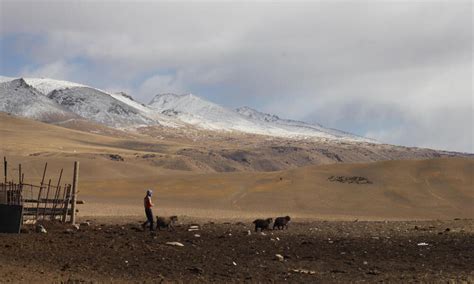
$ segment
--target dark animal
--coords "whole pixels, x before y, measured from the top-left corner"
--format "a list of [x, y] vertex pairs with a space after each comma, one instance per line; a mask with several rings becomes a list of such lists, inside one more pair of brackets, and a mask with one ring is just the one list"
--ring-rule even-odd
[[291, 219], [290, 216], [286, 216], [284, 217], [277, 217], [275, 220], [273, 227], [273, 229], [277, 228], [278, 230], [287, 229], [288, 229], [288, 223], [289, 223]]
[[166, 228], [169, 230], [175, 230], [174, 225], [174, 223], [178, 221], [178, 217], [176, 216], [172, 216], [168, 217], [157, 217], [156, 219], [157, 225], [157, 229], [160, 230], [162, 229], [160, 228]]
[[266, 229], [270, 229], [270, 224], [271, 224], [273, 220], [272, 218], [267, 218], [269, 219], [255, 219], [257, 220], [253, 221], [253, 224], [255, 224], [255, 232], [257, 232], [260, 227], [261, 232], [262, 231]]

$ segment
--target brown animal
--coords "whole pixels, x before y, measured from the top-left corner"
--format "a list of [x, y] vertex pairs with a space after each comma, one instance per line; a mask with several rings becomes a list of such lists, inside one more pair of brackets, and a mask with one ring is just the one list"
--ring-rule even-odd
[[253, 221], [253, 224], [255, 224], [255, 232], [257, 232], [259, 228], [261, 232], [262, 231], [266, 229], [270, 229], [270, 224], [271, 224], [273, 220], [272, 218], [268, 218], [266, 219], [257, 219]]
[[172, 216], [168, 217], [157, 217], [156, 219], [157, 225], [157, 229], [160, 230], [162, 229], [160, 228], [166, 228], [169, 230], [175, 230], [174, 225], [174, 223], [178, 221], [178, 217], [176, 216]]
[[274, 231], [276, 227], [278, 230], [287, 229], [288, 229], [288, 223], [289, 223], [291, 219], [290, 216], [286, 216], [284, 217], [278, 217], [276, 218], [273, 226], [273, 229]]

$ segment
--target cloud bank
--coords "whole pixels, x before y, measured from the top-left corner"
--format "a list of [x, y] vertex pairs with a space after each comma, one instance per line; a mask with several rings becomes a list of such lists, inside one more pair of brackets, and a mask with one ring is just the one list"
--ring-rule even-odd
[[230, 107], [246, 105], [284, 117], [309, 121], [375, 138], [388, 143], [473, 152], [474, 121], [472, 116], [474, 99], [472, 88], [472, 5], [470, 1], [423, 2], [411, 3], [407, 1], [299, 2], [265, 3], [145, 2], [120, 2], [0, 1], [1, 75], [51, 77], [89, 84], [103, 89], [126, 90], [142, 102], [147, 102], [158, 92], [190, 92]]

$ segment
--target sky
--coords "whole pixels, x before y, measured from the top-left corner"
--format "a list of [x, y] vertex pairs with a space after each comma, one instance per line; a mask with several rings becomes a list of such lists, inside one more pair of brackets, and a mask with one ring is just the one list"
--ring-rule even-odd
[[474, 153], [472, 46], [473, 42], [473, 5], [471, 1], [279, 1], [212, 2], [194, 1], [12, 1], [0, 0], [0, 75], [16, 77], [46, 77], [72, 81], [111, 91], [125, 91], [139, 101], [147, 103], [158, 93], [191, 93], [230, 108], [248, 106], [283, 117], [311, 122], [373, 138], [386, 143]]

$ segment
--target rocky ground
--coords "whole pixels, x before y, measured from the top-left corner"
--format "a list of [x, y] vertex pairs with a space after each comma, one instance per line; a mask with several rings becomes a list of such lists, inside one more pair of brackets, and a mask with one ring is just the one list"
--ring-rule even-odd
[[[90, 226], [83, 225], [77, 230], [66, 225], [44, 223], [47, 233], [35, 233], [35, 226], [25, 227], [21, 235], [0, 234], [0, 282], [58, 282], [62, 281], [95, 282], [111, 281], [118, 282], [140, 281], [155, 282], [179, 280], [186, 282], [255, 282], [280, 281], [303, 282], [419, 282], [474, 281], [474, 220], [432, 221], [348, 222], [295, 220], [287, 230], [255, 233], [249, 221], [215, 222], [186, 218], [182, 218], [175, 231], [144, 232], [136, 219], [99, 219], [90, 220]], [[188, 230], [193, 225], [198, 225], [198, 230]]]

